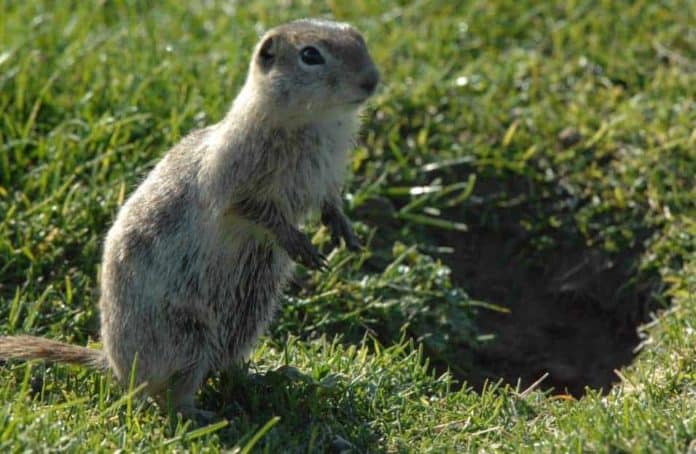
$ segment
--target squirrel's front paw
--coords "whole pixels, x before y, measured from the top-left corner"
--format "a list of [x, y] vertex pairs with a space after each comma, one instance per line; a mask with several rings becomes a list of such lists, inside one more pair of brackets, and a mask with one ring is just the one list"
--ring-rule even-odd
[[328, 266], [326, 259], [311, 242], [308, 237], [299, 231], [295, 231], [288, 235], [282, 242], [284, 248], [293, 260], [312, 270], [326, 270]]
[[333, 247], [337, 247], [339, 245], [341, 237], [345, 241], [346, 247], [351, 251], [355, 252], [361, 250], [361, 245], [353, 230], [349, 220], [342, 212], [332, 206], [325, 206], [322, 216], [322, 222], [328, 227], [331, 234], [331, 242]]
[[346, 246], [350, 251], [355, 252], [359, 251], [362, 247], [362, 246], [349, 223], [345, 221], [342, 231], [341, 235], [345, 242]]

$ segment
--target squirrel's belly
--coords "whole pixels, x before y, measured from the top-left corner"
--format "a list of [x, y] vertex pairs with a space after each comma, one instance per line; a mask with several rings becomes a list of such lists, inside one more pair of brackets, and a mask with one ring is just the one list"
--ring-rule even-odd
[[235, 242], [233, 250], [227, 250], [222, 259], [226, 265], [219, 268], [219, 273], [213, 272], [207, 279], [209, 287], [207, 292], [211, 296], [209, 303], [217, 321], [213, 334], [214, 342], [213, 361], [219, 367], [225, 368], [245, 357], [258, 337], [265, 331], [275, 312], [281, 292], [291, 272], [291, 262], [284, 251], [280, 250], [273, 242], [248, 238], [244, 241]]

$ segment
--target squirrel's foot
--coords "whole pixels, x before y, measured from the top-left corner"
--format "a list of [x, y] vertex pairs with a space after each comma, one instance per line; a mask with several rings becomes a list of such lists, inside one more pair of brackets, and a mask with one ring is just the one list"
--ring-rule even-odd
[[176, 412], [181, 415], [185, 419], [190, 420], [200, 427], [212, 424], [223, 419], [222, 417], [215, 412], [201, 409], [193, 405], [182, 405], [177, 407]]

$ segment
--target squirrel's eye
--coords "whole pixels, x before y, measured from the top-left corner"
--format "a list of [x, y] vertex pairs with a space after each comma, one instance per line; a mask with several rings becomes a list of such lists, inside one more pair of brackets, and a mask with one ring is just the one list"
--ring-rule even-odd
[[311, 46], [308, 46], [303, 48], [300, 52], [300, 57], [303, 63], [310, 65], [317, 65], [326, 63], [324, 59], [320, 52], [316, 48]]

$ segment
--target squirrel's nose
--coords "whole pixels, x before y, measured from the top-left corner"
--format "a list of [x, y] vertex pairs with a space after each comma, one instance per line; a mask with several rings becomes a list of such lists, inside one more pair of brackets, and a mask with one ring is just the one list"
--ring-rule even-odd
[[359, 86], [370, 95], [374, 92], [377, 85], [379, 81], [379, 73], [375, 70], [373, 70], [363, 78], [360, 82]]

